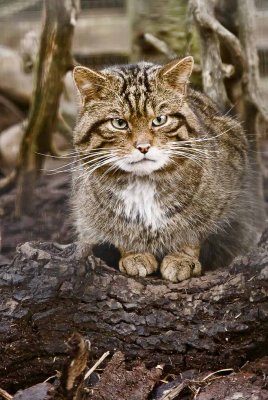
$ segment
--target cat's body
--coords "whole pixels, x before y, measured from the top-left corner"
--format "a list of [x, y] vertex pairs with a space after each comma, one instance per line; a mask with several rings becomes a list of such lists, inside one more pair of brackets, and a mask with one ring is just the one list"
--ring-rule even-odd
[[186, 91], [187, 80], [192, 68], [192, 58], [188, 57], [180, 62], [174, 62], [162, 67], [144, 63], [134, 66], [114, 67], [94, 76], [92, 71], [81, 68], [76, 73], [75, 79], [84, 101], [84, 107], [75, 132], [75, 144], [80, 158], [79, 167], [74, 173], [73, 198], [75, 220], [80, 243], [89, 248], [96, 243], [105, 242], [114, 244], [122, 253], [120, 269], [132, 275], [145, 275], [158, 269], [156, 260], [163, 260], [160, 271], [166, 279], [177, 281], [200, 274], [201, 268], [197, 258], [201, 257], [202, 263], [211, 266], [228, 264], [234, 256], [246, 250], [257, 235], [254, 226], [254, 213], [249, 189], [251, 174], [248, 158], [248, 144], [242, 128], [236, 120], [220, 114], [213, 102], [204, 95], [191, 90]]

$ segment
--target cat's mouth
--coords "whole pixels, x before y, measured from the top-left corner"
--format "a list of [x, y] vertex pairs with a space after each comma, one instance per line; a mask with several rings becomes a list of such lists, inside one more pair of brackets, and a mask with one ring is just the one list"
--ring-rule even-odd
[[136, 161], [131, 161], [130, 164], [136, 164], [140, 163], [138, 164], [149, 162], [149, 161], [152, 162], [156, 162], [156, 160], [151, 159], [147, 158], [143, 158], [143, 159]]
[[169, 161], [169, 156], [156, 147], [152, 146], [147, 154], [141, 154], [139, 150], [134, 150], [132, 153], [118, 161], [117, 166], [124, 171], [129, 172], [135, 175], [147, 175], [153, 172], [163, 168]]

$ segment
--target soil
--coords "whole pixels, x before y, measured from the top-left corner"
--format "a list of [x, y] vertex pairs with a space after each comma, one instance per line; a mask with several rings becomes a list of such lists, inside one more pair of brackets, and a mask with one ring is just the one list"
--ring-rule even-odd
[[[31, 215], [24, 215], [18, 219], [14, 214], [14, 207], [16, 199], [16, 188], [0, 197], [0, 265], [6, 264], [10, 263], [15, 254], [16, 247], [21, 244], [27, 241], [47, 241], [65, 244], [72, 243], [76, 238], [75, 230], [73, 225], [70, 200], [71, 188], [71, 174], [66, 172], [54, 175], [45, 174], [41, 175], [35, 193], [35, 197]], [[111, 246], [105, 245], [100, 245], [94, 249], [94, 254], [98, 257], [102, 258], [109, 266], [117, 267], [119, 258], [119, 254], [117, 250]], [[55, 164], [50, 163], [48, 167], [56, 168]]]
[[0, 260], [0, 265], [11, 261], [15, 252], [16, 246], [21, 243], [31, 240], [50, 241], [65, 243], [69, 243], [73, 241], [75, 236], [71, 221], [71, 208], [69, 203], [70, 183], [71, 181], [70, 174], [65, 173], [54, 176], [42, 175], [36, 189], [36, 194], [32, 210], [32, 215], [27, 215], [23, 216], [19, 219], [14, 216], [14, 207], [16, 195], [16, 190], [14, 189], [8, 193], [1, 196], [0, 201], [0, 241], [1, 245]]

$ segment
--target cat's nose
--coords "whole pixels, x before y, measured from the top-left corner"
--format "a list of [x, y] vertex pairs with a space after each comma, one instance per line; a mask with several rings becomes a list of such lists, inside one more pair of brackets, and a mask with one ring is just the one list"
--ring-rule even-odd
[[146, 144], [141, 143], [143, 144], [138, 144], [136, 147], [141, 153], [146, 154], [149, 150], [151, 146], [149, 143], [144, 143]]

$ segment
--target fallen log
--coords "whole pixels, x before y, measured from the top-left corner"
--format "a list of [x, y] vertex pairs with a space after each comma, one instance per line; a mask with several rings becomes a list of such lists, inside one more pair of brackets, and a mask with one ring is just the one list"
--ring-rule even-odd
[[247, 361], [267, 354], [268, 310], [267, 294], [268, 290], [268, 230], [263, 236], [258, 247], [246, 256], [237, 258], [229, 268], [207, 272], [201, 277], [175, 284], [164, 281], [157, 276], [149, 278], [131, 278], [108, 266], [92, 255], [86, 263], [71, 261], [66, 252], [62, 251], [52, 243], [31, 242], [19, 246], [13, 262], [0, 268], [0, 321], [0, 387], [11, 392], [41, 381], [60, 369], [66, 357], [66, 348], [64, 341], [74, 332], [79, 332], [92, 343], [91, 356], [96, 359], [105, 352], [119, 350], [125, 354], [127, 363], [139, 358], [149, 367], [154, 367], [158, 364], [165, 364], [169, 371], [193, 369], [204, 371], [240, 367]]

